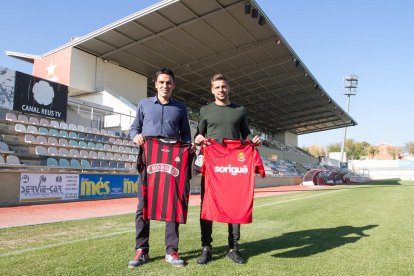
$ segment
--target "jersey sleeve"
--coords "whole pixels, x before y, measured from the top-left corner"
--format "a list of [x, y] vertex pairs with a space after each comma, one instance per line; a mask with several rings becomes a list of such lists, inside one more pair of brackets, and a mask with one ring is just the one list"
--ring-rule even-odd
[[254, 147], [254, 152], [253, 159], [255, 171], [255, 173], [259, 173], [262, 178], [266, 177], [265, 176], [265, 170], [259, 153], [256, 147]]

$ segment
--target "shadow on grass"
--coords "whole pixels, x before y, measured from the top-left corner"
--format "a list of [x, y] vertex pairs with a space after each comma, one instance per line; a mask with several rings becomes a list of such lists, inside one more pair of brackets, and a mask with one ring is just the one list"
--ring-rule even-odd
[[[250, 242], [240, 244], [240, 251], [243, 257], [247, 260], [251, 257], [261, 254], [278, 250], [285, 250], [284, 252], [278, 253], [271, 256], [282, 258], [297, 258], [310, 256], [330, 250], [350, 243], [354, 243], [364, 237], [369, 237], [364, 231], [377, 227], [379, 225], [368, 225], [360, 227], [346, 226], [341, 226], [333, 228], [327, 228], [313, 229], [286, 233], [281, 236]], [[227, 252], [227, 246], [213, 247], [213, 260], [223, 258]], [[183, 252], [182, 256], [186, 259], [190, 259], [195, 258], [199, 255], [201, 251], [192, 251], [188, 252]]]

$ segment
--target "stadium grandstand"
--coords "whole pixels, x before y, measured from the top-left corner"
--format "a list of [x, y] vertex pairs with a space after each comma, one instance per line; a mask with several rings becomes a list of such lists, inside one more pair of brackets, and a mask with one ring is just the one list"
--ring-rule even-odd
[[[298, 135], [355, 125], [355, 121], [326, 92], [255, 1], [235, 0], [166, 0], [137, 12], [84, 36], [73, 39], [68, 43], [42, 55], [35, 55], [6, 51], [7, 55], [33, 64], [33, 76], [0, 66], [0, 127], [1, 133], [0, 178], [0, 205], [13, 205], [72, 200], [84, 200], [131, 196], [136, 196], [138, 176], [134, 165], [138, 151], [128, 135], [129, 128], [135, 115], [136, 103], [142, 98], [154, 95], [152, 76], [160, 67], [170, 67], [176, 75], [177, 85], [173, 95], [187, 104], [193, 135], [196, 129], [199, 108], [212, 100], [208, 79], [217, 72], [224, 73], [230, 80], [232, 101], [246, 107], [252, 132], [261, 136], [265, 142], [259, 149], [269, 177], [257, 181], [257, 186], [300, 184], [304, 174], [320, 165], [317, 159], [298, 148]], [[192, 191], [197, 192], [198, 179], [192, 179]], [[340, 177], [332, 176], [333, 181]]]

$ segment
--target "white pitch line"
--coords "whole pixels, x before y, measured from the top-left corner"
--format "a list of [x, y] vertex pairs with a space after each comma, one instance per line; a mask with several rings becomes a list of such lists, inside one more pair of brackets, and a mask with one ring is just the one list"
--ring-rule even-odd
[[87, 241], [119, 235], [120, 235], [136, 231], [134, 230], [126, 230], [124, 231], [116, 232], [108, 234], [100, 235], [87, 238], [80, 239], [62, 242], [47, 245], [38, 247], [27, 248], [19, 250], [4, 253], [0, 253], [0, 257], [4, 257], [13, 255], [17, 255], [28, 252], [46, 249], [75, 243], [80, 242]]
[[[128, 233], [135, 232], [135, 230], [128, 230], [124, 231], [116, 232], [113, 233], [95, 236], [87, 238], [80, 239], [62, 242], [47, 245], [38, 247], [27, 248], [4, 253], [0, 253], [0, 257], [5, 257], [15, 255], [23, 254], [23, 253], [47, 249], [56, 247], [75, 243], [89, 241], [104, 238], [111, 237]], [[259, 205], [255, 205], [254, 208], [258, 208], [273, 205], [285, 203], [299, 200], [312, 198], [316, 197], [321, 196], [335, 192], [341, 191], [347, 189], [339, 189], [341, 190], [336, 190], [323, 193], [309, 196], [305, 197], [297, 198], [276, 202], [265, 204]], [[193, 219], [189, 219], [186, 221], [198, 220], [198, 217]], [[163, 225], [155, 225], [154, 227], [159, 227]]]
[[[56, 243], [38, 247], [27, 248], [19, 250], [12, 251], [4, 253], [0, 253], [0, 257], [7, 257], [7, 256], [23, 254], [23, 253], [35, 251], [52, 248], [65, 245], [81, 242], [91, 241], [92, 240], [104, 238], [111, 237], [119, 235], [123, 235], [123, 234], [135, 232], [135, 229], [131, 229], [133, 230], [128, 230], [116, 232], [113, 233], [94, 236], [92, 237], [79, 239]], [[163, 226], [162, 224], [158, 224], [160, 225], [155, 225], [151, 226], [152, 229], [157, 228]], [[187, 219], [187, 221], [198, 220], [198, 218], [193, 218], [195, 219]]]

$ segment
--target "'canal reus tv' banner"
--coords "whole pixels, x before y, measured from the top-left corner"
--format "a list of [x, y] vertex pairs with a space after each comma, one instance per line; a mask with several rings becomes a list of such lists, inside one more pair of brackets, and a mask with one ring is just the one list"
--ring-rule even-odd
[[25, 113], [35, 114], [39, 116], [43, 116], [55, 118], [59, 120], [66, 120], [68, 93], [68, 87], [64, 85], [39, 78], [19, 72], [16, 72], [14, 100], [13, 110]]

